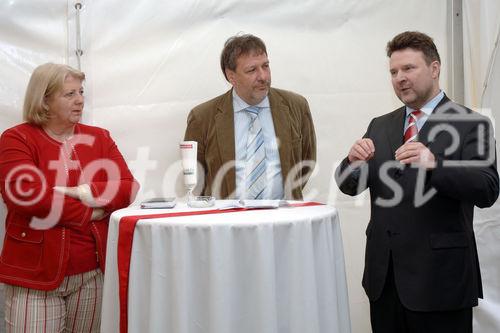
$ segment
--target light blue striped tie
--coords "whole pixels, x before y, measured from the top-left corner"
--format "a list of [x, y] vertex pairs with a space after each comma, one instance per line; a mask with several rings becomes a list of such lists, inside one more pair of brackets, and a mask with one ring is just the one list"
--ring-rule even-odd
[[255, 106], [249, 106], [245, 110], [251, 119], [249, 128], [246, 149], [246, 165], [245, 169], [246, 175], [245, 179], [246, 183], [246, 192], [244, 196], [247, 199], [263, 199], [264, 191], [266, 184], [266, 158], [264, 141], [264, 137], [261, 124], [258, 116], [259, 108]]

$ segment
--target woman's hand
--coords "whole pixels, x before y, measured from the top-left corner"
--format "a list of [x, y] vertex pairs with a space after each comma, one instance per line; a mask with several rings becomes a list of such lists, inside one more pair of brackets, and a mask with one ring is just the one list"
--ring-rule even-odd
[[90, 188], [88, 184], [83, 184], [76, 187], [72, 187], [56, 186], [52, 189], [55, 191], [79, 200], [86, 205], [93, 208], [91, 218], [92, 221], [100, 220], [104, 218], [107, 214], [104, 209], [96, 207], [96, 204], [91, 192]]
[[103, 208], [94, 208], [92, 212], [91, 219], [91, 221], [101, 220], [102, 219], [107, 215]]
[[86, 205], [90, 207], [99, 207], [95, 201], [90, 188], [89, 184], [81, 184], [81, 185], [74, 187], [55, 186], [53, 189], [55, 191], [79, 200]]

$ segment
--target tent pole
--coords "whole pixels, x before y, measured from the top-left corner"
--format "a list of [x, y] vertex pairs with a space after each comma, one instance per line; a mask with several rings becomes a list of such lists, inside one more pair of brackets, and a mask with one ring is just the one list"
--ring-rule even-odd
[[80, 21], [80, 12], [82, 8], [82, 3], [78, 1], [78, 2], [75, 3], [74, 7], [76, 11], [76, 39], [75, 37], [76, 43], [76, 48], [75, 53], [77, 61], [77, 66], [78, 70], [81, 70], [81, 57], [83, 54], [83, 52], [81, 44], [81, 40]]
[[454, 101], [461, 104], [464, 104], [464, 78], [463, 35], [463, 13], [462, 0], [448, 0], [449, 13], [448, 22], [448, 61], [449, 83], [449, 93]]

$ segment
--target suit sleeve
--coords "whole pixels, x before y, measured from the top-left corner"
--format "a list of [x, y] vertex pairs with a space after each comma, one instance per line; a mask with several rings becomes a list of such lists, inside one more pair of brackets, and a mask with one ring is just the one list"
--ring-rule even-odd
[[496, 152], [495, 141], [491, 133], [492, 126], [489, 120], [478, 122], [466, 133], [461, 147], [460, 155], [460, 160], [457, 165], [449, 165], [449, 161], [439, 153], [431, 150], [437, 158], [437, 167], [431, 171], [430, 184], [433, 186], [441, 193], [461, 201], [471, 202], [476, 206], [482, 208], [491, 206], [497, 200], [499, 193], [499, 177], [497, 171]]

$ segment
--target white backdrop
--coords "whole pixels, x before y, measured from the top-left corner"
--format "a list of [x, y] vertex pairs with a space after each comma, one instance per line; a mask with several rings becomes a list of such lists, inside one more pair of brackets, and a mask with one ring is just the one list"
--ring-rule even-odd
[[[464, 32], [464, 54], [466, 103], [476, 108], [483, 113], [492, 115], [497, 133], [500, 125], [500, 94], [500, 54], [498, 47], [500, 28], [500, 2], [495, 0], [484, 0], [480, 1], [466, 1], [464, 8], [465, 27]], [[480, 300], [480, 306], [474, 310], [475, 325], [482, 332], [489, 333], [500, 332], [500, 204], [498, 200], [495, 205], [488, 209], [476, 209], [474, 224], [484, 287], [484, 299]], [[497, 156], [499, 146], [497, 142]]]
[[[177, 144], [183, 137], [187, 114], [192, 107], [229, 89], [219, 68], [219, 56], [225, 39], [239, 32], [251, 33], [261, 37], [267, 44], [274, 86], [294, 91], [303, 95], [309, 100], [318, 138], [318, 169], [307, 187], [308, 198], [330, 203], [339, 208], [343, 234], [353, 333], [369, 332], [369, 305], [361, 285], [364, 250], [364, 231], [368, 222], [369, 206], [367, 195], [355, 199], [339, 194], [332, 177], [335, 166], [345, 155], [353, 141], [363, 134], [371, 118], [392, 110], [400, 105], [392, 90], [384, 46], [394, 35], [405, 30], [419, 30], [433, 36], [444, 62], [447, 58], [447, 1], [423, 0], [383, 0], [363, 1], [341, 0], [287, 0], [149, 1], [87, 0], [82, 2], [81, 26], [83, 55], [81, 65], [87, 75], [85, 122], [109, 129], [142, 187], [137, 200], [155, 195], [183, 195], [179, 173]], [[20, 122], [23, 97], [26, 85], [33, 68], [47, 61], [68, 63], [74, 66], [75, 24], [74, 1], [52, 0], [5, 0], [0, 2], [0, 131]], [[484, 62], [475, 55], [468, 53], [473, 71]], [[441, 85], [445, 92], [448, 85], [447, 67], [444, 63], [441, 81]], [[469, 21], [477, 25], [476, 13], [471, 8]]]

